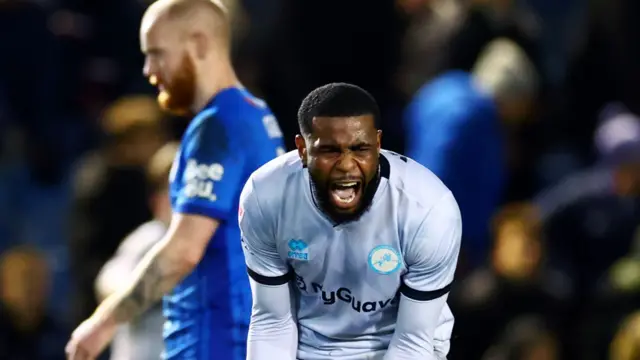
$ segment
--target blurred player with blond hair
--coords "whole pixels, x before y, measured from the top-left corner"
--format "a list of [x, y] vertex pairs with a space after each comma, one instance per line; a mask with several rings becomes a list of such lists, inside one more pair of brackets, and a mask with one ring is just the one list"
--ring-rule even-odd
[[486, 259], [490, 243], [489, 228], [491, 215], [498, 209], [506, 180], [507, 166], [505, 153], [515, 153], [506, 148], [509, 144], [507, 136], [529, 119], [534, 108], [540, 85], [540, 79], [535, 65], [523, 48], [513, 41], [506, 38], [497, 38], [489, 43], [480, 54], [471, 72], [456, 70], [445, 72], [422, 87], [415, 95], [405, 114], [405, 128], [407, 136], [406, 154], [435, 173], [451, 190], [458, 200], [464, 220], [464, 239], [463, 258], [473, 266], [479, 265]]
[[143, 18], [140, 30], [141, 49], [146, 56], [144, 74], [159, 91], [158, 100], [162, 108], [181, 115], [195, 115], [185, 133], [171, 172], [169, 189], [173, 213], [167, 233], [145, 256], [135, 270], [135, 274], [101, 304], [92, 316], [75, 330], [66, 349], [69, 359], [95, 359], [110, 342], [118, 324], [126, 323], [164, 296], [164, 314], [167, 320], [164, 326], [165, 350], [163, 357], [167, 359], [245, 359], [247, 333], [251, 308], [251, 299], [241, 247], [237, 215], [240, 192], [251, 172], [283, 152], [282, 134], [274, 117], [264, 102], [248, 93], [238, 81], [230, 59], [230, 26], [227, 11], [220, 2], [211, 0], [159, 0], [149, 7]]

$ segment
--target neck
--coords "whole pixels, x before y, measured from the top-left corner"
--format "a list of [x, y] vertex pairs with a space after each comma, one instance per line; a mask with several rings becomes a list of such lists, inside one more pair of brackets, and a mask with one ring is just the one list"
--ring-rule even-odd
[[194, 114], [196, 114], [205, 107], [210, 100], [223, 89], [241, 85], [230, 63], [227, 61], [220, 66], [216, 67], [212, 67], [210, 71], [205, 72], [205, 76], [200, 77], [197, 87], [194, 101], [191, 108]]

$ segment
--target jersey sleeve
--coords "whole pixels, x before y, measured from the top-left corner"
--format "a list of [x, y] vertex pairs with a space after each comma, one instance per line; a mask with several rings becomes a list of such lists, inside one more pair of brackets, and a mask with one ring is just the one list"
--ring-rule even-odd
[[418, 301], [428, 301], [442, 296], [448, 293], [455, 273], [461, 243], [462, 223], [459, 208], [451, 192], [448, 192], [431, 208], [417, 227], [413, 237], [405, 252], [405, 260], [408, 270], [404, 276], [400, 291], [408, 298]]
[[267, 360], [271, 359], [294, 360], [297, 350], [297, 328], [291, 301], [289, 268], [286, 263], [278, 254], [275, 241], [273, 222], [268, 220], [268, 216], [260, 206], [254, 182], [251, 178], [245, 185], [240, 198], [239, 220], [241, 231], [241, 240], [250, 281], [253, 301], [251, 318], [247, 340], [247, 360]]
[[277, 250], [275, 236], [274, 221], [269, 221], [267, 215], [260, 205], [254, 183], [251, 178], [245, 185], [240, 198], [239, 221], [241, 233], [241, 240], [248, 272], [250, 277], [259, 284], [268, 285], [279, 285], [287, 283], [290, 279], [289, 267], [285, 261], [280, 256]]
[[461, 216], [456, 202], [452, 194], [449, 192], [432, 207], [419, 223], [414, 236], [405, 253], [405, 260], [408, 270], [403, 279], [396, 328], [384, 360], [411, 360], [415, 359], [436, 360], [445, 359], [448, 352], [453, 319], [446, 305], [449, 290], [456, 268], [461, 238]]
[[224, 220], [231, 216], [235, 216], [235, 202], [242, 185], [242, 180], [246, 158], [243, 153], [236, 144], [237, 136], [229, 131], [223, 120], [218, 118], [214, 114], [205, 119], [201, 120], [193, 130], [188, 132], [183, 141], [180, 154], [182, 162], [181, 173], [175, 175], [179, 186], [174, 207], [175, 212], [200, 215], [220, 220]]
[[[447, 294], [428, 301], [415, 301], [402, 294], [400, 299], [396, 327], [388, 349], [383, 360], [413, 360], [417, 359], [428, 360], [445, 360], [449, 350], [449, 341], [452, 324], [441, 321], [441, 314], [446, 306]], [[441, 333], [446, 330], [450, 330], [445, 334]]]

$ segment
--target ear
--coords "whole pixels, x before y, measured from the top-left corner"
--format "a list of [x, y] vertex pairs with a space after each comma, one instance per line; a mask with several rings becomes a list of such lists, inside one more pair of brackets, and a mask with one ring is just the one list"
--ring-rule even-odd
[[295, 144], [298, 151], [299, 156], [303, 163], [304, 164], [308, 163], [307, 162], [307, 153], [306, 142], [303, 136], [299, 134], [295, 136]]
[[379, 152], [381, 149], [381, 148], [382, 130], [377, 130], [377, 136], [376, 134], [377, 140], [377, 148]]

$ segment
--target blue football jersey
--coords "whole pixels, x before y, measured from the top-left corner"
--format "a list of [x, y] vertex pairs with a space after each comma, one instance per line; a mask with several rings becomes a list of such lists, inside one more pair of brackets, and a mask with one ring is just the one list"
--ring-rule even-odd
[[164, 329], [166, 359], [207, 360], [211, 359], [240, 360], [246, 359], [246, 341], [252, 303], [250, 290], [241, 246], [238, 219], [238, 206], [240, 193], [250, 174], [266, 162], [285, 152], [281, 132], [276, 120], [264, 102], [254, 97], [242, 88], [228, 88], [218, 93], [201, 112], [194, 117], [184, 135], [170, 175], [170, 194], [173, 212], [199, 215], [217, 219], [220, 223], [199, 265], [164, 300], [164, 314], [167, 320]]

